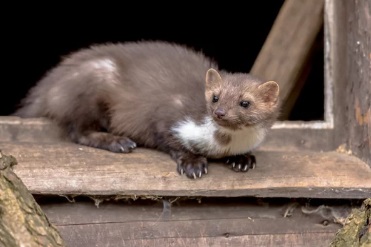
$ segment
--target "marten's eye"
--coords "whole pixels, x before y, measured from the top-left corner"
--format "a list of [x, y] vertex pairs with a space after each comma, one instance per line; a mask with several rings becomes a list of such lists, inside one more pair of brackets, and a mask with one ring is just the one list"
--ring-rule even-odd
[[248, 101], [241, 101], [240, 104], [241, 107], [248, 108], [248, 107], [250, 104], [250, 102]]
[[214, 95], [212, 99], [212, 101], [213, 103], [218, 102], [219, 98], [219, 97]]

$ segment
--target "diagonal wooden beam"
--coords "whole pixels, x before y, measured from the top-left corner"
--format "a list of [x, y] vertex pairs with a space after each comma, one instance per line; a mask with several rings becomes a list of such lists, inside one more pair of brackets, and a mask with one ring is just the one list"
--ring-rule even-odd
[[295, 101], [301, 89], [301, 86], [298, 87], [298, 82], [305, 66], [314, 43], [323, 23], [323, 18], [324, 0], [286, 0], [283, 5], [263, 46], [252, 68], [251, 73], [252, 74], [266, 80], [274, 80], [278, 82], [280, 86], [280, 94], [284, 104], [284, 111], [289, 111], [294, 104], [292, 102], [288, 105], [287, 101], [291, 94], [294, 94], [293, 101]]

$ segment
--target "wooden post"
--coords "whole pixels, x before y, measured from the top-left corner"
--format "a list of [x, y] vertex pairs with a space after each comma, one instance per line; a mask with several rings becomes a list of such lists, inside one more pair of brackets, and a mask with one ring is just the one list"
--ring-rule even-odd
[[0, 150], [0, 246], [8, 247], [13, 246], [25, 246], [29, 247], [44, 246], [57, 247], [64, 246], [63, 241], [58, 232], [50, 223], [48, 219], [22, 182], [13, 172], [11, 167], [16, 164], [15, 157], [3, 155]]
[[371, 166], [371, 58], [371, 2], [367, 0], [327, 0], [328, 12], [326, 19], [329, 23], [331, 28], [328, 33], [329, 37], [330, 52], [329, 56], [330, 62], [330, 74], [334, 83], [334, 90], [335, 142], [338, 146], [344, 144], [350, 149], [353, 154], [359, 157]]

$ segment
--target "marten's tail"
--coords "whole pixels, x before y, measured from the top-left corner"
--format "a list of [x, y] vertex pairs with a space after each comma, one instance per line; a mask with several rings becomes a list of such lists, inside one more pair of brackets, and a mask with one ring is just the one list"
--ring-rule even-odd
[[23, 99], [18, 107], [18, 109], [12, 114], [10, 115], [25, 118], [42, 117], [43, 115], [44, 110], [46, 106], [43, 103], [44, 99], [42, 97], [38, 97], [36, 92], [32, 89], [31, 91], [27, 97]]

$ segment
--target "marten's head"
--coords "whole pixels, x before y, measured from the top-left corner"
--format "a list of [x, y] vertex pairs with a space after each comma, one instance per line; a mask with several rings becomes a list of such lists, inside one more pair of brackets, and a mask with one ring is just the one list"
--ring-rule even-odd
[[222, 127], [234, 130], [259, 124], [265, 124], [270, 125], [275, 121], [278, 116], [279, 108], [279, 87], [277, 83], [273, 81], [262, 82], [248, 74], [233, 74], [225, 73], [219, 74], [215, 69], [209, 69], [206, 74], [205, 94], [208, 112], [215, 122]]

